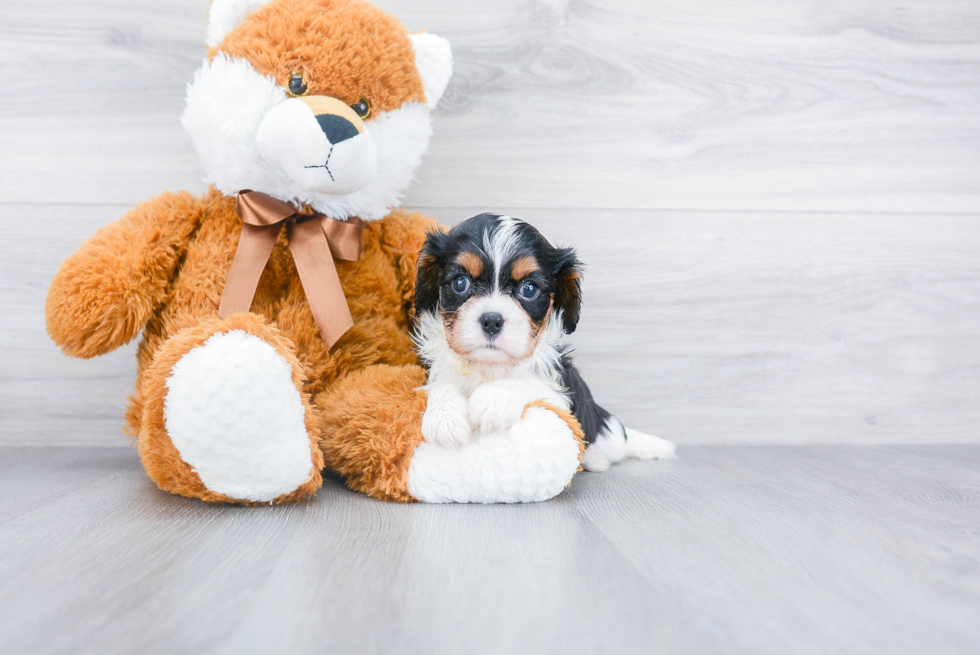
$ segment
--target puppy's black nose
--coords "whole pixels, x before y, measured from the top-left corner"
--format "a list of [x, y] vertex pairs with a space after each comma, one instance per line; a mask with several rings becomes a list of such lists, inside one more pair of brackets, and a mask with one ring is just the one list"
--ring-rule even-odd
[[504, 324], [504, 319], [500, 313], [485, 313], [480, 318], [480, 323], [483, 330], [490, 338], [495, 337], [501, 330]]
[[345, 118], [331, 114], [316, 115], [316, 120], [330, 143], [334, 145], [358, 135], [359, 133], [355, 125]]

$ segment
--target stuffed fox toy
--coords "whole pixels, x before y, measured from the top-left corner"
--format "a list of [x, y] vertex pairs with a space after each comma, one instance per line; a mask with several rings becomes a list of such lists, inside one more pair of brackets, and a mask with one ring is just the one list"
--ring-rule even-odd
[[318, 490], [324, 467], [340, 475], [350, 488], [382, 499], [471, 502], [539, 501], [555, 496], [568, 484], [579, 465], [581, 433], [575, 419], [558, 408], [532, 407], [506, 440], [489, 438], [453, 448], [425, 442], [419, 428], [426, 405], [425, 379], [410, 340], [418, 252], [434, 220], [395, 209], [415, 174], [431, 135], [431, 112], [450, 81], [452, 57], [448, 41], [428, 33], [411, 34], [395, 19], [361, 0], [213, 0], [209, 15], [206, 59], [188, 89], [183, 125], [191, 135], [211, 187], [203, 197], [169, 192], [145, 202], [94, 235], [63, 263], [51, 285], [46, 307], [48, 332], [65, 353], [85, 359], [112, 351], [140, 335], [137, 379], [125, 419], [147, 473], [163, 490], [208, 501], [266, 504], [300, 500]]

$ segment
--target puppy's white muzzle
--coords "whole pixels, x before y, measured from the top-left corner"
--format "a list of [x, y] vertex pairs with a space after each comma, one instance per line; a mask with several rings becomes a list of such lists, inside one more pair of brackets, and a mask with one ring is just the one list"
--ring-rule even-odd
[[261, 155], [269, 165], [282, 171], [298, 184], [307, 189], [321, 193], [348, 194], [363, 188], [374, 179], [378, 172], [377, 152], [374, 142], [362, 119], [349, 107], [337, 99], [324, 96], [291, 98], [278, 104], [267, 113], [258, 128], [256, 144]]
[[[459, 354], [475, 362], [487, 364], [511, 363], [525, 358], [529, 355], [532, 337], [530, 320], [527, 314], [513, 298], [494, 293], [488, 296], [475, 297], [466, 302], [457, 314], [458, 344], [464, 352]], [[499, 320], [499, 328], [492, 336], [482, 326], [482, 317], [488, 314], [495, 315]]]

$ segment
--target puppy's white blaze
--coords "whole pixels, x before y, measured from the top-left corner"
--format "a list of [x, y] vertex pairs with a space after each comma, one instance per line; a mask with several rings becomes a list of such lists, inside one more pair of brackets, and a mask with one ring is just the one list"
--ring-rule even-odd
[[[261, 75], [245, 60], [219, 53], [210, 62], [205, 60], [188, 89], [182, 124], [191, 136], [205, 172], [206, 180], [226, 195], [234, 195], [244, 189], [258, 189], [279, 199], [299, 205], [306, 204], [332, 218], [343, 219], [353, 216], [368, 220], [380, 220], [399, 202], [414, 176], [431, 136], [431, 113], [423, 103], [410, 102], [393, 111], [379, 113], [364, 125], [375, 147], [376, 171], [369, 181], [356, 190], [338, 188], [333, 192], [319, 190], [321, 179], [315, 175], [295, 179], [283, 170], [281, 160], [273, 167], [260, 153], [256, 142], [259, 127], [270, 110], [289, 99], [283, 88], [270, 77]], [[364, 163], [358, 158], [351, 165]]]
[[519, 243], [516, 227], [522, 221], [509, 216], [501, 216], [494, 228], [485, 230], [483, 236], [483, 248], [489, 258], [493, 272], [493, 292], [498, 293], [500, 289], [500, 281], [502, 269], [514, 253]]

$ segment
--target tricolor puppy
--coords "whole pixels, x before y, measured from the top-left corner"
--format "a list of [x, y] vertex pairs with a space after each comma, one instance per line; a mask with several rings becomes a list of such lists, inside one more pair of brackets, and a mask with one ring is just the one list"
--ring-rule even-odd
[[671, 457], [675, 451], [672, 442], [631, 430], [594, 401], [588, 388], [572, 361], [562, 339], [576, 329], [581, 307], [581, 264], [572, 248], [554, 248], [533, 226], [512, 217], [480, 214], [445, 232], [430, 233], [419, 257], [416, 297], [416, 341], [421, 359], [428, 368], [428, 403], [421, 427], [425, 440], [446, 446], [464, 445], [484, 433], [504, 431], [519, 421], [527, 404], [540, 400], [571, 411], [580, 422], [588, 444], [583, 463], [588, 470], [601, 471], [627, 456], [645, 459]]

